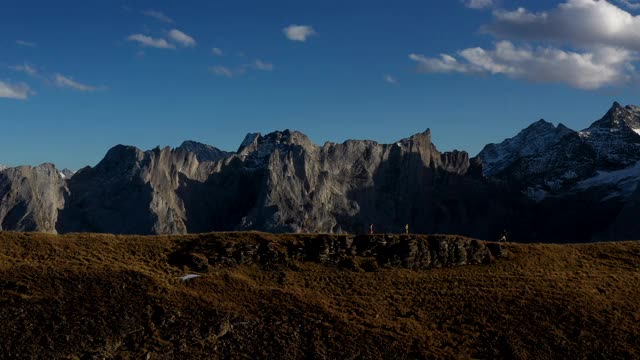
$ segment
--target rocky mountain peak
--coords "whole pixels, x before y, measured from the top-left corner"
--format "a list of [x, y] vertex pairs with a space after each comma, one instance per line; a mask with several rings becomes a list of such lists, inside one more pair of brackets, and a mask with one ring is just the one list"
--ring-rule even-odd
[[492, 176], [502, 171], [518, 159], [522, 157], [541, 153], [552, 146], [556, 144], [565, 136], [576, 132], [561, 124], [556, 127], [542, 118], [518, 133], [515, 137], [507, 139], [498, 144], [489, 144], [477, 155], [481, 158], [483, 165], [483, 173], [487, 176]]
[[407, 138], [402, 139], [396, 142], [394, 145], [398, 146], [411, 152], [419, 152], [419, 148], [423, 148], [426, 146], [430, 148], [432, 144], [431, 141], [431, 130], [427, 128], [424, 132], [415, 134]]
[[244, 149], [253, 145], [256, 146], [258, 141], [261, 137], [261, 133], [248, 133], [245, 137], [238, 149], [236, 153], [242, 153]]
[[117, 169], [121, 169], [125, 170], [134, 168], [138, 164], [144, 159], [144, 152], [137, 147], [124, 145], [116, 145], [109, 150], [103, 159], [98, 164], [95, 168], [105, 171], [111, 171]]
[[628, 105], [624, 107], [617, 102], [614, 102], [612, 106], [604, 116], [599, 120], [593, 123], [587, 130], [604, 129], [616, 130], [624, 128], [625, 129], [629, 129], [635, 131], [636, 133], [640, 133], [640, 107]]
[[247, 135], [241, 145], [238, 151], [238, 155], [243, 156], [250, 156], [261, 159], [266, 158], [272, 154], [277, 149], [282, 152], [295, 146], [300, 146], [307, 150], [310, 150], [316, 147], [307, 136], [300, 132], [287, 129], [283, 131], [275, 131], [263, 136], [259, 133]]
[[194, 153], [196, 157], [199, 162], [210, 161], [215, 162], [223, 159], [231, 155], [233, 153], [226, 152], [212, 146], [198, 142], [189, 140], [183, 142], [175, 151], [182, 151]]
[[541, 119], [537, 121], [528, 126], [524, 131], [551, 131], [556, 129], [556, 127], [551, 123], [543, 119]]

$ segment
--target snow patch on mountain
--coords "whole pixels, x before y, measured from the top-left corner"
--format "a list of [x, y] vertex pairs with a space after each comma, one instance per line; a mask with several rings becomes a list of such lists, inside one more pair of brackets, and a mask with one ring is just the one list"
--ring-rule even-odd
[[581, 181], [576, 184], [576, 189], [584, 191], [595, 187], [608, 186], [615, 186], [617, 190], [610, 193], [605, 199], [621, 196], [627, 198], [634, 192], [640, 180], [640, 160], [633, 165], [624, 169], [613, 171], [598, 171], [597, 175]]
[[0, 171], [2, 171], [9, 168], [10, 167], [0, 164]]
[[66, 179], [66, 180], [71, 179], [76, 172], [66, 168], [59, 172], [61, 178]]

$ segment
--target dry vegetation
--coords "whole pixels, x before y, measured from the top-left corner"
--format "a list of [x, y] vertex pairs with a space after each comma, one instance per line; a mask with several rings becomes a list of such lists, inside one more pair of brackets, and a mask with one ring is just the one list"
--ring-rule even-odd
[[291, 263], [287, 266], [266, 269], [256, 265], [211, 268], [200, 277], [183, 282], [179, 277], [194, 271], [169, 265], [168, 256], [175, 251], [195, 243], [270, 240], [279, 243], [295, 236], [252, 233], [237, 233], [168, 237], [146, 237], [76, 234], [57, 236], [39, 234], [0, 233], [0, 358], [125, 359], [280, 358], [358, 359], [485, 358], [531, 359], [560, 358], [640, 358], [640, 241], [579, 245], [507, 245], [508, 255], [491, 264], [426, 270], [382, 268], [377, 271], [355, 271], [313, 263]]

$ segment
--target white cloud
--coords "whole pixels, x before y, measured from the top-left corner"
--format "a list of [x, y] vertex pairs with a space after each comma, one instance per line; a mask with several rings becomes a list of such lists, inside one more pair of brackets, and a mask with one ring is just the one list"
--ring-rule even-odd
[[14, 42], [18, 45], [24, 46], [27, 47], [35, 47], [36, 45], [35, 43], [22, 40], [17, 40]]
[[70, 88], [74, 90], [85, 92], [90, 92], [100, 90], [104, 87], [96, 87], [83, 84], [75, 81], [70, 77], [69, 77], [56, 73], [53, 77], [54, 84], [59, 87], [66, 88]]
[[37, 77], [39, 75], [37, 69], [33, 66], [29, 64], [25, 63], [22, 65], [10, 66], [9, 68], [13, 70], [18, 72], [22, 72], [31, 76]]
[[253, 66], [255, 69], [265, 71], [272, 71], [274, 67], [273, 64], [261, 61], [261, 60], [258, 59], [254, 62]]
[[172, 29], [168, 34], [168, 35], [170, 39], [184, 47], [192, 47], [196, 46], [196, 41], [190, 36], [181, 31], [176, 29]]
[[395, 85], [398, 84], [398, 80], [394, 77], [392, 75], [388, 75], [388, 74], [384, 76], [384, 81], [388, 82], [387, 83]]
[[465, 5], [469, 8], [476, 9], [482, 9], [491, 7], [495, 5], [495, 1], [493, 0], [467, 0], [465, 1]]
[[209, 68], [209, 71], [213, 74], [217, 76], [219, 76], [231, 78], [235, 76], [235, 72], [231, 69], [227, 67], [221, 66], [213, 66]]
[[440, 54], [440, 58], [428, 58], [423, 55], [415, 54], [410, 54], [409, 57], [410, 59], [419, 63], [419, 70], [424, 72], [437, 73], [466, 72], [469, 72], [466, 66], [460, 63], [453, 57], [447, 54]]
[[293, 41], [297, 41], [304, 42], [310, 37], [317, 34], [313, 28], [313, 27], [305, 25], [291, 25], [283, 29], [283, 32], [288, 39]]
[[224, 56], [224, 53], [222, 49], [215, 47], [213, 48], [212, 49], [212, 54], [216, 56]]
[[512, 11], [499, 10], [494, 12], [494, 22], [483, 29], [501, 38], [540, 41], [552, 41], [558, 43], [569, 44], [581, 47], [604, 46], [621, 47], [640, 52], [640, 16], [635, 16], [609, 2], [602, 0], [568, 0], [549, 11], [534, 13], [522, 7]]
[[27, 99], [29, 95], [33, 93], [30, 89], [28, 85], [21, 83], [13, 84], [1, 81], [0, 82], [0, 98], [6, 98], [23, 100]]
[[153, 18], [162, 22], [169, 23], [174, 23], [174, 20], [169, 17], [163, 13], [159, 11], [153, 10], [147, 10], [142, 12], [143, 15]]
[[172, 44], [161, 38], [154, 38], [141, 34], [134, 34], [127, 37], [127, 40], [137, 42], [141, 45], [146, 47], [150, 47], [164, 49], [175, 49], [175, 45]]
[[414, 61], [418, 62], [418, 70], [428, 73], [502, 74], [511, 78], [546, 83], [562, 83], [576, 88], [590, 90], [629, 83], [635, 72], [632, 62], [639, 58], [634, 52], [620, 48], [606, 47], [599, 47], [589, 51], [581, 52], [572, 52], [550, 47], [535, 47], [525, 46], [519, 47], [508, 41], [501, 41], [496, 44], [494, 49], [470, 48], [458, 52], [458, 58], [443, 53], [439, 58], [432, 58], [410, 53], [409, 58]]

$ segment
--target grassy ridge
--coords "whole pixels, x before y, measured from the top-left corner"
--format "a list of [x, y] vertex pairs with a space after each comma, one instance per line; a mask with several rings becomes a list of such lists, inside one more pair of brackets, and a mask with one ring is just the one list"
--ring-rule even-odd
[[185, 358], [380, 358], [399, 359], [434, 358], [639, 358], [640, 320], [640, 242], [627, 242], [578, 245], [507, 245], [508, 255], [492, 264], [418, 271], [386, 268], [373, 272], [358, 272], [312, 263], [297, 263], [292, 266], [266, 270], [256, 265], [214, 267], [194, 280], [182, 281], [180, 277], [193, 271], [169, 265], [168, 258], [175, 251], [201, 240], [257, 242], [264, 239], [279, 243], [296, 236], [253, 233], [229, 233], [170, 237], [166, 236], [146, 237], [79, 234], [60, 236], [0, 232], [0, 358], [139, 358], [162, 359]]

